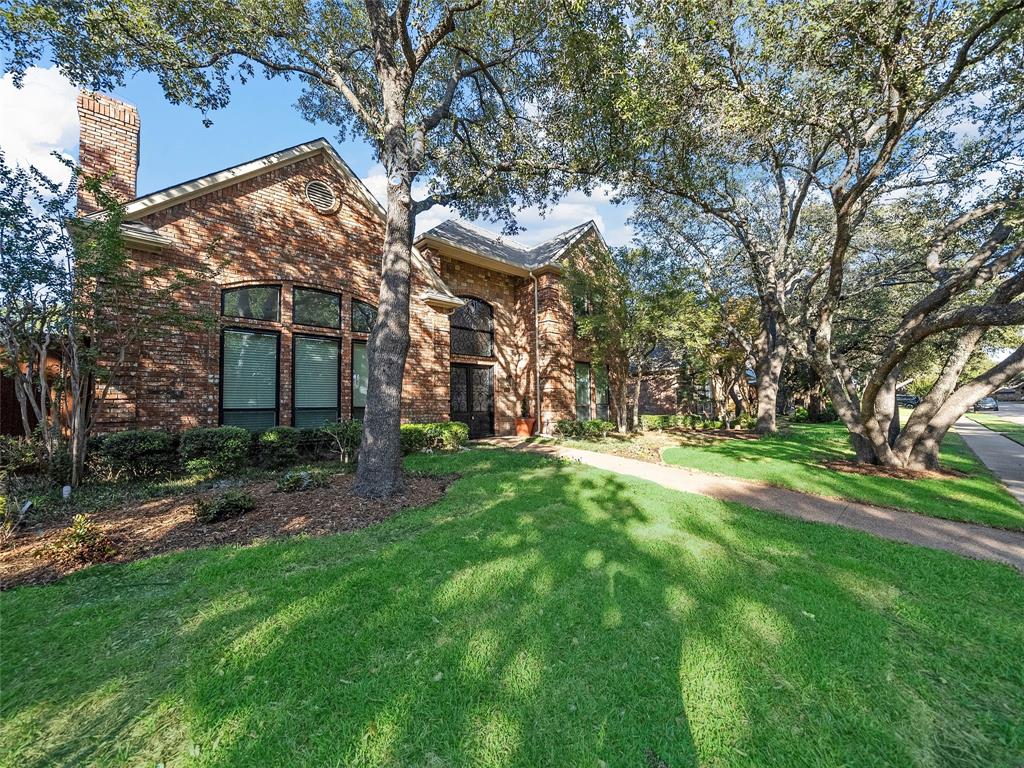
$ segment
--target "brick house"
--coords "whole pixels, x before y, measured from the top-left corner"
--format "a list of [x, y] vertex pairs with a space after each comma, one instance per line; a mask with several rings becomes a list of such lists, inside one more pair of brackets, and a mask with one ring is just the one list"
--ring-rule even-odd
[[[134, 262], [143, 267], [159, 263], [197, 274], [201, 266], [214, 271], [182, 299], [219, 316], [215, 330], [183, 332], [173, 329], [141, 346], [106, 409], [99, 429], [158, 428], [173, 430], [229, 423], [259, 429], [277, 425], [312, 426], [342, 418], [360, 418], [365, 404], [367, 338], [375, 318], [385, 212], [328, 141], [319, 139], [139, 197], [136, 193], [140, 124], [136, 108], [104, 95], [82, 93], [77, 99], [81, 128], [80, 163], [88, 174], [112, 173], [111, 186], [126, 202], [125, 241]], [[571, 300], [563, 278], [563, 264], [594, 247], [606, 247], [593, 222], [586, 222], [533, 249], [476, 227], [450, 220], [418, 236], [413, 256], [411, 342], [403, 385], [403, 421], [461, 420], [470, 425], [473, 436], [511, 434], [522, 411], [541, 417], [537, 430], [550, 433], [557, 419], [603, 415], [607, 410], [606, 390], [576, 343]], [[80, 215], [96, 214], [96, 203], [83, 193], [79, 198]]]

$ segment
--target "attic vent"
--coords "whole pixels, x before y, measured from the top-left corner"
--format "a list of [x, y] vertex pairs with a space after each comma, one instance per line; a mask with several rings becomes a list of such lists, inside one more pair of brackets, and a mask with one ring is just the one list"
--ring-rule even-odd
[[337, 201], [335, 194], [331, 187], [323, 181], [315, 180], [307, 183], [305, 187], [306, 200], [322, 213], [328, 213], [333, 211], [336, 205]]

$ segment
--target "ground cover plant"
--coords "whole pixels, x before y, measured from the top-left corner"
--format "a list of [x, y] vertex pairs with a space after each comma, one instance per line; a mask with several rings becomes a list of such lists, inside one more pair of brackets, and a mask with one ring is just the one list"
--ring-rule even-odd
[[984, 412], [969, 413], [967, 417], [991, 430], [1002, 434], [1015, 442], [1024, 445], [1024, 426], [999, 417], [994, 414]]
[[532, 454], [480, 449], [449, 455], [416, 455], [405, 460], [408, 470], [462, 475], [441, 501], [353, 534], [187, 552], [123, 565], [100, 565], [46, 587], [20, 588], [0, 595], [5, 663], [0, 671], [0, 764], [23, 767], [100, 765], [457, 766], [796, 766], [1014, 766], [1024, 748], [1019, 719], [1024, 630], [1016, 610], [1024, 601], [1024, 579], [1006, 567], [884, 541], [842, 529], [793, 521]]
[[892, 475], [871, 471], [859, 472], [845, 464], [853, 458], [846, 430], [838, 423], [821, 424], [792, 424], [782, 433], [757, 440], [719, 440], [699, 447], [689, 446], [668, 447], [662, 451], [663, 461], [668, 464], [758, 481], [799, 491], [854, 500], [906, 510], [931, 516], [1024, 530], [1024, 509], [975, 456], [957, 434], [951, 432], [944, 441], [941, 454], [943, 469], [954, 474]]

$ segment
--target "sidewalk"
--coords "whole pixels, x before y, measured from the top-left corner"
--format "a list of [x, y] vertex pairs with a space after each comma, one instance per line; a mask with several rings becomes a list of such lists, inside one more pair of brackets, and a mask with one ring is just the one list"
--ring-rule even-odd
[[955, 432], [964, 439], [968, 446], [989, 469], [996, 475], [1019, 502], [1024, 505], [1024, 447], [1007, 437], [965, 417], [957, 421], [954, 427]]
[[487, 441], [494, 445], [526, 450], [580, 462], [600, 469], [645, 479], [671, 489], [710, 497], [807, 521], [832, 524], [872, 534], [886, 539], [953, 552], [970, 558], [1002, 562], [1024, 572], [1024, 533], [947, 520], [844, 500], [816, 496], [738, 479], [714, 475], [607, 454], [546, 444], [508, 441]]

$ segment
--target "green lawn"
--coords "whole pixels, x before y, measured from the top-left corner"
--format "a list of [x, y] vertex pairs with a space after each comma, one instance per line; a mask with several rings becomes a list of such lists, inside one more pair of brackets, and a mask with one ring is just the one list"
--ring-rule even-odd
[[986, 412], [967, 413], [967, 417], [982, 425], [989, 429], [1003, 434], [1010, 439], [1024, 446], [1024, 425], [1018, 424], [1001, 418], [992, 413]]
[[416, 456], [407, 464], [422, 471], [463, 473], [445, 500], [355, 534], [190, 552], [119, 566], [98, 566], [47, 587], [22, 588], [1, 595], [3, 660], [0, 693], [0, 763], [6, 766], [592, 766], [1018, 766], [1023, 749], [1024, 578], [1008, 568], [880, 540], [838, 528], [801, 523], [526, 453], [476, 449], [453, 456]]
[[840, 472], [820, 466], [822, 461], [851, 459], [847, 430], [839, 423], [829, 424], [793, 424], [777, 435], [755, 440], [719, 440], [709, 445], [668, 447], [662, 453], [663, 460], [670, 464], [763, 482], [800, 491], [855, 500], [912, 511], [932, 516], [1024, 530], [1024, 509], [979, 461], [957, 434], [949, 433], [943, 443], [941, 458], [944, 468], [965, 473], [966, 477], [942, 477], [906, 479]]

